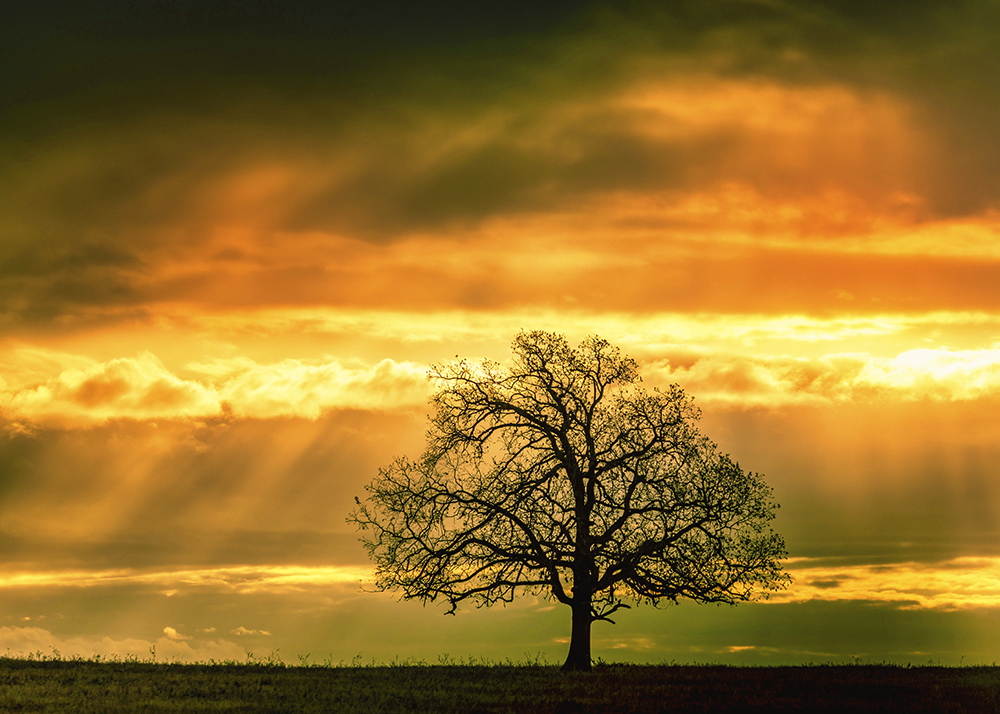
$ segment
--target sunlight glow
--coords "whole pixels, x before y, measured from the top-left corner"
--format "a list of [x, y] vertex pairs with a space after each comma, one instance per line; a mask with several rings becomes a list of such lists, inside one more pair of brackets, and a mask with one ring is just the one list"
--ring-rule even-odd
[[[1000, 608], [1000, 557], [963, 557], [930, 563], [909, 562], [872, 565], [813, 565], [809, 558], [789, 558], [786, 568], [794, 580], [787, 590], [772, 593], [766, 601], [771, 604], [810, 601], [874, 601], [895, 603], [902, 609], [931, 609]], [[16, 571], [0, 574], [0, 589], [29, 589], [120, 587], [152, 588], [168, 597], [197, 591], [227, 592], [235, 594], [290, 593], [340, 586], [372, 584], [373, 569], [366, 566], [328, 566], [264, 565], [154, 571], [130, 569], [91, 571]]]
[[841, 567], [810, 565], [810, 559], [801, 558], [788, 560], [788, 571], [794, 580], [788, 590], [771, 596], [768, 602], [777, 603], [800, 602], [811, 600], [859, 600], [897, 603], [901, 609], [929, 609], [952, 610], [971, 608], [1000, 608], [1000, 557], [962, 557], [935, 563], [905, 563], [870, 565], [854, 565]]
[[151, 586], [162, 590], [163, 594], [173, 595], [183, 590], [205, 589], [245, 594], [267, 592], [271, 593], [300, 591], [307, 588], [371, 582], [373, 577], [371, 567], [325, 566], [266, 565], [262, 566], [232, 566], [215, 568], [157, 571], [126, 569], [91, 571], [20, 571], [0, 573], [0, 589], [31, 588], [81, 588], [123, 586]]

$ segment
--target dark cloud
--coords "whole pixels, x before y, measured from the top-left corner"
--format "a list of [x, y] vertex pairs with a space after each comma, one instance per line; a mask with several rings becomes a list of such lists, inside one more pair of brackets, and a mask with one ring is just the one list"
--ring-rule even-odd
[[112, 245], [90, 244], [92, 245], [72, 246], [59, 252], [41, 252], [24, 249], [0, 263], [0, 275], [11, 277], [22, 277], [43, 276], [66, 270], [81, 271], [91, 267], [134, 268], [141, 266], [143, 262], [132, 253]]
[[[61, 101], [80, 118], [98, 122], [104, 116], [121, 116], [153, 106], [202, 107], [220, 93], [229, 98], [257, 87], [294, 95], [318, 90], [362, 100], [367, 96], [400, 89], [397, 80], [385, 85], [386, 74], [401, 78], [395, 67], [424, 63], [439, 54], [441, 65], [462, 64], [453, 60], [485, 51], [506, 54], [527, 39], [588, 17], [590, 3], [559, 1], [540, 5], [523, 2], [444, 3], [361, 2], [299, 3], [247, 2], [137, 2], [124, 0], [79, 4], [58, 1], [20, 5], [0, 30], [10, 61], [5, 63], [5, 100], [21, 111], [27, 103], [41, 109]], [[70, 127], [77, 123], [68, 117], [48, 116], [43, 123], [50, 128]], [[408, 68], [401, 76], [412, 76]]]
[[142, 301], [141, 291], [136, 284], [136, 279], [143, 271], [145, 263], [133, 253], [111, 243], [55, 246], [42, 244], [34, 247], [23, 247], [0, 264], [0, 314], [23, 323], [46, 323], [78, 308], [136, 305]]
[[141, 2], [134, 0], [102, 0], [81, 5], [60, 0], [50, 0], [16, 6], [8, 15], [8, 32], [16, 30], [31, 37], [85, 36], [106, 39], [141, 37], [147, 39], [184, 36], [310, 37], [365, 42], [404, 42], [433, 45], [443, 42], [460, 42], [549, 29], [554, 24], [578, 14], [591, 3], [556, 1], [542, 7], [532, 3], [490, 1], [472, 4], [460, 2], [408, 3], [394, 0], [279, 3], [263, 0], [236, 2], [221, 0], [198, 2], [194, 0]]
[[[0, 440], [0, 499], [7, 500], [13, 495], [28, 487], [34, 481], [33, 477], [37, 462], [45, 450], [44, 443], [35, 438], [7, 431], [11, 425], [4, 420], [0, 424], [6, 433]], [[8, 542], [20, 541], [20, 535], [16, 533], [8, 533], [4, 535]]]

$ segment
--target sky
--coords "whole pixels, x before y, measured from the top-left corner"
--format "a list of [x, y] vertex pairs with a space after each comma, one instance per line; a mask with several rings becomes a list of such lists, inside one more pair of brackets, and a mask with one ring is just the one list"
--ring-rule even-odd
[[786, 538], [791, 585], [768, 600], [735, 606], [638, 607], [593, 628], [594, 655], [609, 661], [777, 664], [862, 661], [992, 663], [1000, 656], [1000, 150], [994, 131], [1000, 100], [1000, 2], [713, 0], [661, 3], [302, 3], [123, 0], [69, 3], [41, 0], [7, 9], [0, 31], [0, 540], [0, 652], [218, 661], [277, 653], [288, 662], [564, 659], [569, 637], [570, 609], [532, 595], [493, 609], [424, 607], [369, 588], [371, 566], [346, 516], [382, 464], [422, 451], [430, 390], [427, 368], [456, 358], [505, 360], [522, 328], [602, 336], [636, 359], [647, 388], [679, 383], [702, 409], [701, 430], [749, 471], [763, 473], [781, 507], [774, 526]]

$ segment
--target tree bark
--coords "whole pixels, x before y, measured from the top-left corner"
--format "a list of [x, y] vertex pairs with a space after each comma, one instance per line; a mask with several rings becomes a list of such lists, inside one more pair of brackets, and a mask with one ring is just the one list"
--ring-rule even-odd
[[572, 607], [572, 628], [571, 641], [568, 655], [561, 671], [580, 671], [587, 672], [591, 671], [591, 642], [590, 637], [592, 620], [591, 615], [591, 604], [589, 600], [584, 603], [575, 603]]

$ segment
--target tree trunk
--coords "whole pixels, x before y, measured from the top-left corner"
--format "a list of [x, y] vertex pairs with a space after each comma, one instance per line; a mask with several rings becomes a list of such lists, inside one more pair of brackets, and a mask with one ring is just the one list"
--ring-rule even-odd
[[561, 671], [582, 671], [587, 672], [591, 671], [591, 644], [590, 637], [592, 620], [590, 602], [574, 604], [572, 608], [572, 628], [571, 641], [568, 655]]

